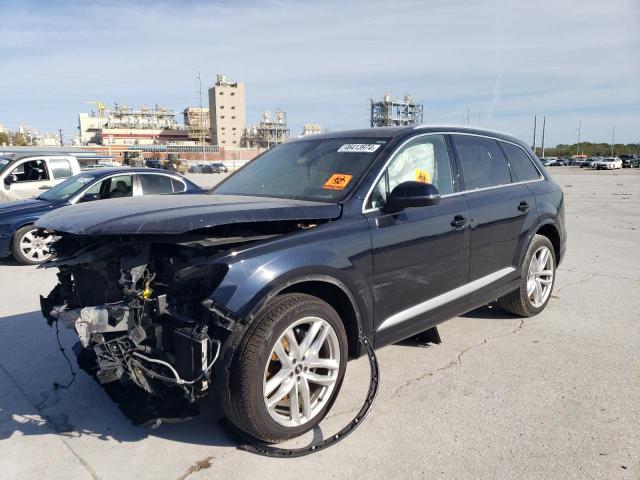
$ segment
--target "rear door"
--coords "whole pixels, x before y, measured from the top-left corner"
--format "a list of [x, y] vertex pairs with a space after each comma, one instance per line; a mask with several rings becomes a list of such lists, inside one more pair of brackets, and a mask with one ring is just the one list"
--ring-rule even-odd
[[535, 198], [524, 182], [520, 182], [513, 178], [507, 158], [497, 140], [489, 137], [467, 134], [452, 134], [451, 138], [455, 149], [465, 196], [468, 201], [471, 216], [469, 281], [483, 285], [487, 285], [513, 273], [519, 264], [520, 254], [527, 239], [529, 230], [534, 223], [535, 211]]
[[[437, 321], [436, 311], [451, 301], [447, 294], [466, 283], [468, 273], [469, 233], [464, 220], [469, 217], [466, 200], [463, 195], [455, 195], [455, 185], [449, 146], [445, 135], [426, 134], [412, 138], [397, 150], [369, 195], [364, 212], [370, 224], [372, 239], [374, 312], [377, 346], [394, 342], [426, 329]], [[433, 183], [443, 195], [438, 205], [405, 209], [396, 213], [386, 213], [381, 210], [391, 190], [400, 183], [411, 180]]]

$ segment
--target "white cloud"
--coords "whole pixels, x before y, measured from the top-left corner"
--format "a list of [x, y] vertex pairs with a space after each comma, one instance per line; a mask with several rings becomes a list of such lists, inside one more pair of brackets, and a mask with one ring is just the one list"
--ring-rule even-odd
[[584, 1], [480, 1], [467, 2], [402, 0], [394, 2], [295, 2], [217, 3], [179, 2], [149, 3], [86, 2], [64, 7], [19, 3], [4, 9], [9, 12], [0, 35], [0, 92], [0, 123], [28, 122], [42, 129], [75, 128], [75, 112], [83, 109], [82, 100], [100, 99], [135, 104], [163, 103], [178, 109], [198, 101], [194, 78], [198, 69], [211, 84], [219, 71], [248, 84], [248, 121], [257, 121], [263, 109], [285, 108], [295, 134], [305, 121], [316, 121], [334, 129], [368, 126], [368, 96], [380, 97], [387, 90], [399, 97], [408, 92], [425, 104], [425, 121], [459, 123], [462, 111], [470, 106], [472, 125], [480, 112], [481, 126], [511, 131], [525, 139], [530, 136], [533, 114], [547, 114], [549, 143], [573, 141], [578, 120], [583, 119], [583, 138], [607, 141], [614, 121], [620, 141], [640, 141], [640, 33], [637, 28], [640, 6], [638, 0]]

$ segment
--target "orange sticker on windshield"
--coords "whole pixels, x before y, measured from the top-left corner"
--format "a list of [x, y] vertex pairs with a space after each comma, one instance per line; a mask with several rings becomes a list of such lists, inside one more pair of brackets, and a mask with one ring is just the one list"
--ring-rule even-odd
[[339, 190], [343, 190], [348, 184], [352, 178], [352, 175], [346, 174], [332, 174], [330, 178], [324, 183], [323, 188], [326, 189]]
[[430, 183], [429, 173], [423, 170], [417, 169], [416, 168], [415, 175], [416, 181], [422, 183]]

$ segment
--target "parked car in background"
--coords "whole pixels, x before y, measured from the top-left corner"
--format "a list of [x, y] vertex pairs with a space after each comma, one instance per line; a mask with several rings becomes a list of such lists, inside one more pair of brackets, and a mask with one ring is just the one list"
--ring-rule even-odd
[[622, 160], [617, 157], [605, 157], [595, 162], [595, 168], [599, 170], [602, 169], [606, 169], [610, 170], [615, 169], [622, 169]]
[[49, 189], [32, 199], [14, 201], [0, 205], [0, 257], [5, 257], [11, 254], [21, 264], [38, 264], [52, 257], [49, 248], [52, 237], [41, 234], [33, 224], [44, 214], [62, 207], [97, 200], [147, 195], [177, 193], [205, 193], [202, 189], [187, 179], [175, 173], [157, 172], [143, 168], [122, 167], [118, 168], [90, 170], [71, 177]]
[[587, 159], [580, 163], [580, 168], [594, 168], [597, 161], [603, 157], [591, 157]]
[[164, 163], [159, 159], [154, 158], [150, 158], [145, 160], [145, 166], [149, 168], [164, 169], [165, 169]]
[[217, 171], [216, 173], [226, 173], [229, 171], [228, 167], [221, 162], [215, 162], [210, 165], [218, 170]]
[[348, 359], [364, 354], [366, 342], [379, 348], [426, 331], [446, 320], [497, 299], [505, 310], [525, 318], [542, 312], [552, 297], [556, 269], [565, 254], [564, 194], [525, 143], [505, 134], [455, 127], [369, 128], [309, 136], [271, 148], [203, 195], [108, 201], [109, 207], [89, 204], [51, 212], [36, 224], [54, 233], [57, 258], [48, 266], [58, 268], [58, 284], [40, 304], [49, 325], [56, 321], [75, 329], [102, 382], [127, 381], [154, 395], [180, 394], [193, 403], [215, 393], [228, 419], [244, 432], [263, 442], [278, 442], [304, 434], [324, 419], [341, 389]]
[[623, 162], [622, 167], [625, 168], [629, 168], [640, 167], [640, 158], [635, 155], [628, 154], [624, 154], [619, 157], [622, 161]]
[[30, 198], [37, 195], [70, 177], [81, 172], [81, 168], [77, 159], [72, 155], [29, 152], [25, 153], [6, 154], [0, 157], [0, 203], [20, 199]]
[[545, 167], [552, 166], [553, 166], [558, 159], [556, 158], [558, 157], [544, 157], [540, 159], [540, 160]]

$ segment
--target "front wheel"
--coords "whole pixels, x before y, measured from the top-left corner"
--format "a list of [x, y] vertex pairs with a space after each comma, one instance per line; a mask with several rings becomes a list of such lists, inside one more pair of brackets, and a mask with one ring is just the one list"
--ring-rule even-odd
[[499, 305], [506, 311], [524, 317], [531, 317], [541, 312], [546, 306], [551, 296], [555, 280], [556, 259], [553, 246], [547, 237], [540, 235], [535, 235], [528, 249], [522, 264], [522, 274], [519, 288], [498, 300]]
[[229, 401], [222, 404], [229, 419], [240, 429], [261, 441], [278, 442], [293, 438], [310, 430], [322, 420], [334, 402], [340, 389], [346, 368], [347, 352], [347, 338], [343, 323], [334, 309], [324, 301], [306, 294], [285, 294], [274, 299], [262, 312], [240, 346], [240, 352], [232, 368]]

